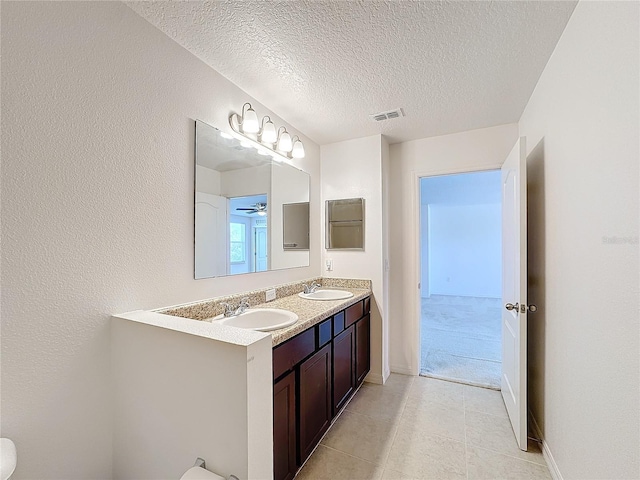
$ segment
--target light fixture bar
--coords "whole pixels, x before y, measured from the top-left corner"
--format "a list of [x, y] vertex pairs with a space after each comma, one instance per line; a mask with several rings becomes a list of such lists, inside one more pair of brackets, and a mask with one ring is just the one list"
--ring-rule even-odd
[[233, 117], [238, 115], [234, 114], [230, 116], [229, 122], [232, 130], [232, 135], [236, 138], [242, 142], [246, 142], [252, 147], [259, 151], [265, 151], [275, 160], [280, 162], [283, 161], [291, 162], [291, 158], [288, 157], [280, 153], [275, 151], [267, 146], [262, 144], [256, 140], [244, 134], [237, 129], [237, 124]]
[[[256, 114], [249, 103], [245, 103], [242, 108], [242, 117], [236, 113], [232, 113], [229, 117], [229, 123], [235, 137], [242, 141], [247, 142], [261, 153], [266, 152], [278, 161], [286, 160], [290, 164], [293, 159], [299, 159], [304, 157], [305, 153], [302, 143], [297, 136], [293, 136], [296, 140], [294, 144], [290, 135], [284, 126], [276, 129], [269, 116], [264, 116], [261, 123], [257, 122], [257, 116], [254, 118], [259, 127], [255, 130], [251, 128], [247, 131], [247, 114], [251, 112], [251, 119]], [[247, 104], [249, 108], [245, 111]]]

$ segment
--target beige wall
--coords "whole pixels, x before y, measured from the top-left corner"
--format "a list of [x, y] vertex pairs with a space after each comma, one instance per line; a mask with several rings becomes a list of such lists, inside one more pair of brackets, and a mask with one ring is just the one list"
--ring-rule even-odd
[[640, 415], [638, 234], [639, 230], [639, 61], [639, 4], [635, 2], [579, 2], [519, 122], [520, 134], [527, 136], [529, 187], [529, 251], [530, 301], [541, 307], [529, 323], [530, 405], [543, 434], [556, 471], [565, 479], [640, 478]]
[[333, 271], [326, 271], [323, 264], [323, 275], [328, 277], [370, 279], [372, 283], [373, 297], [371, 308], [371, 371], [367, 378], [371, 382], [382, 383], [388, 375], [388, 358], [383, 353], [386, 349], [385, 291], [385, 285], [383, 268], [387, 234], [383, 230], [383, 217], [385, 192], [383, 192], [383, 155], [386, 143], [381, 134], [357, 139], [321, 146], [322, 215], [324, 220], [324, 204], [326, 200], [364, 197], [365, 201], [365, 251], [324, 250], [324, 221], [321, 229], [323, 237], [323, 260], [331, 259], [333, 263]]
[[389, 238], [391, 267], [390, 272], [389, 331], [391, 371], [416, 375], [419, 371], [419, 301], [420, 293], [418, 286], [420, 275], [419, 238], [419, 177], [499, 168], [518, 138], [517, 124], [510, 124], [438, 137], [434, 137], [390, 145], [390, 161], [391, 165], [389, 182], [390, 196]]
[[[320, 274], [319, 147], [306, 138], [303, 168], [311, 173], [311, 267], [197, 281], [193, 279], [194, 119], [228, 130], [227, 116], [251, 98], [119, 2], [2, 2], [2, 405], [2, 435], [16, 440], [19, 462], [14, 479], [106, 479], [112, 476], [112, 438], [109, 351], [109, 316], [113, 313], [178, 304], [312, 277]], [[259, 115], [269, 114], [277, 125], [284, 122], [260, 104], [252, 102]], [[289, 124], [287, 130], [301, 134]]]

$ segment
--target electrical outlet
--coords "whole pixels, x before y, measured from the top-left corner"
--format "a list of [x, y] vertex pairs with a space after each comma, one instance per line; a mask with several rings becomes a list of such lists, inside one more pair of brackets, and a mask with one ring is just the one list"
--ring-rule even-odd
[[266, 290], [266, 300], [267, 302], [272, 301], [276, 299], [276, 289], [268, 289], [270, 290]]
[[332, 271], [333, 269], [333, 263], [332, 259], [326, 259], [325, 263], [327, 272], [328, 271]]

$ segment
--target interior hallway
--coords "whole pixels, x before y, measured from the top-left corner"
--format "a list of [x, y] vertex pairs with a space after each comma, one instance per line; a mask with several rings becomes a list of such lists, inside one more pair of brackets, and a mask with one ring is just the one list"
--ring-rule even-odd
[[351, 401], [296, 478], [302, 480], [342, 479], [347, 480], [470, 479], [551, 479], [544, 459], [537, 444], [530, 441], [529, 452], [523, 452], [517, 447], [500, 393], [496, 391], [428, 378], [392, 374], [384, 386], [365, 383]]
[[497, 298], [454, 296], [443, 295], [433, 295], [421, 299], [421, 375], [447, 379], [495, 389], [500, 389], [501, 367], [501, 299]]

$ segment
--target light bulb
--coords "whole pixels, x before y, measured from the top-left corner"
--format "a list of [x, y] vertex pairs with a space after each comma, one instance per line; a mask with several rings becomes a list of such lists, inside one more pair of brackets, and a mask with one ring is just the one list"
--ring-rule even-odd
[[244, 133], [258, 133], [260, 128], [259, 122], [256, 113], [248, 103], [249, 107], [243, 114], [241, 126]]
[[[274, 123], [268, 120], [263, 126], [261, 137], [261, 142], [272, 144], [276, 142], [277, 138], [277, 134]], [[264, 117], [267, 118], [269, 117]]]
[[267, 213], [264, 211], [258, 211], [257, 214], [259, 216], [266, 216]]
[[304, 147], [302, 143], [298, 138], [293, 144], [292, 153], [292, 157], [295, 158], [305, 158], [305, 154]]
[[292, 149], [292, 142], [290, 134], [288, 132], [284, 131], [284, 132], [280, 134], [280, 136], [278, 140], [277, 149], [284, 152], [290, 152]]

